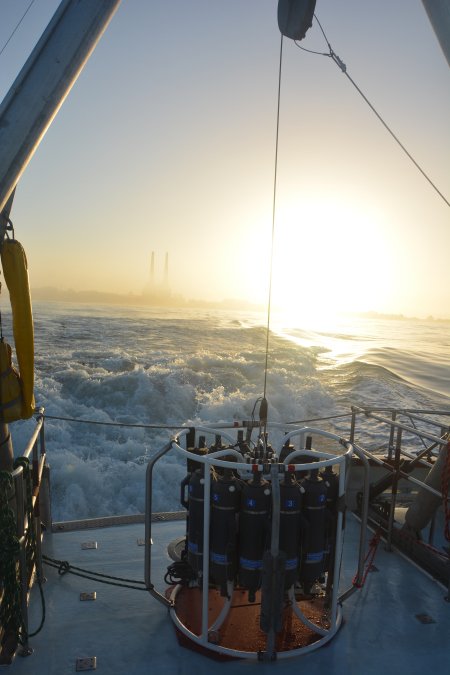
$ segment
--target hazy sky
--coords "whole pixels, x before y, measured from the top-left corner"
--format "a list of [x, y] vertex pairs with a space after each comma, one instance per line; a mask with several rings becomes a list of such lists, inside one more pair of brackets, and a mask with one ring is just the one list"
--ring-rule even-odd
[[[148, 282], [151, 250], [156, 252], [156, 274], [162, 279], [164, 254], [169, 251], [171, 287], [189, 297], [210, 299], [241, 298], [260, 303], [266, 301], [271, 231], [277, 84], [280, 40], [276, 18], [277, 0], [124, 0], [31, 162], [18, 187], [12, 215], [17, 237], [27, 249], [32, 286], [140, 293]], [[291, 306], [297, 311], [369, 310], [420, 315], [450, 316], [450, 211], [400, 150], [331, 59], [306, 53], [285, 39], [283, 65], [273, 291], [273, 303]], [[332, 45], [354, 79], [449, 200], [450, 193], [450, 71], [419, 0], [317, 0], [316, 12]], [[5, 94], [58, 4], [57, 0], [36, 0], [17, 32], [0, 57], [0, 95]], [[30, 1], [0, 0], [0, 49]], [[301, 44], [311, 49], [326, 50], [316, 24]]]

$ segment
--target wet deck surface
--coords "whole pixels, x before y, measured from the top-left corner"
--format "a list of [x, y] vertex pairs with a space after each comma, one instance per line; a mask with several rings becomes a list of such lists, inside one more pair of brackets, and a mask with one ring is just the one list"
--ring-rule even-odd
[[[343, 605], [344, 623], [337, 635], [323, 649], [292, 659], [279, 660], [276, 664], [241, 661], [219, 663], [179, 646], [173, 625], [165, 608], [144, 591], [117, 588], [67, 574], [60, 576], [56, 569], [45, 566], [46, 621], [43, 630], [30, 640], [35, 652], [27, 658], [17, 657], [12, 665], [4, 668], [4, 672], [61, 675], [75, 672], [77, 659], [96, 656], [97, 672], [114, 675], [150, 673], [210, 675], [212, 671], [231, 672], [235, 675], [252, 672], [267, 673], [306, 672], [310, 675], [388, 675], [395, 674], [450, 673], [450, 603], [444, 601], [445, 588], [423, 574], [399, 554], [386, 552], [382, 541], [374, 561], [377, 571], [369, 573], [364, 588], [349, 598]], [[144, 525], [134, 524], [110, 528], [47, 535], [44, 553], [54, 558], [68, 560], [71, 564], [103, 573], [139, 580], [143, 580], [144, 548], [137, 543], [144, 535]], [[163, 576], [170, 561], [166, 551], [167, 543], [182, 534], [185, 523], [181, 522], [154, 523], [152, 530], [153, 542], [152, 577], [157, 588], [164, 592]], [[354, 574], [359, 523], [350, 516], [347, 520], [341, 592], [349, 587]], [[39, 624], [41, 612], [38, 590], [33, 588], [30, 612], [30, 631]], [[80, 594], [96, 591], [96, 601], [80, 601]], [[81, 544], [88, 541], [97, 541], [97, 549], [82, 549]], [[430, 623], [420, 623], [418, 615], [430, 617]]]

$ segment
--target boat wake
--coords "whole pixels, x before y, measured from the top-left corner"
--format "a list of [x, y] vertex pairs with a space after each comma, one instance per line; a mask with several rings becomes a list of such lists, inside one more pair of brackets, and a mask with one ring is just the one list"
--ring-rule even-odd
[[[78, 306], [68, 309], [55, 303], [36, 306], [37, 326], [35, 397], [38, 405], [45, 406], [47, 450], [52, 472], [54, 520], [70, 519], [142, 512], [144, 508], [144, 477], [146, 461], [167, 441], [171, 429], [187, 425], [205, 425], [251, 418], [255, 404], [262, 391], [266, 336], [264, 327], [244, 315], [238, 319], [226, 313], [211, 311], [189, 315], [173, 312], [165, 318], [152, 309], [97, 308]], [[339, 338], [304, 332], [300, 343], [298, 330], [294, 340], [275, 332], [271, 334], [267, 388], [271, 423], [281, 424], [348, 413], [351, 404], [406, 407], [441, 407], [450, 401], [442, 392], [447, 364], [445, 354], [437, 355], [424, 375], [425, 337], [420, 351], [374, 346], [373, 336], [340, 332]], [[154, 496], [154, 511], [178, 509], [178, 486], [186, 469], [174, 458], [158, 464]], [[11, 425], [14, 444], [19, 449], [29, 435], [28, 425]], [[347, 436], [349, 427], [348, 418], [330, 420], [329, 430]], [[275, 446], [280, 441], [284, 426], [270, 435]], [[66, 419], [93, 421], [105, 424], [80, 424]], [[345, 358], [339, 346], [345, 333]], [[143, 425], [148, 427], [121, 427], [116, 424]], [[362, 354], [360, 346], [363, 341], [367, 348]], [[4, 331], [9, 330], [4, 317]]]

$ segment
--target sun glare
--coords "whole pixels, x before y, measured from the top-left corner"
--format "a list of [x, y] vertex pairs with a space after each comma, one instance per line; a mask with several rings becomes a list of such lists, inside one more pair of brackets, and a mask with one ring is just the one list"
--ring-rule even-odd
[[389, 288], [389, 273], [390, 265], [386, 264], [389, 257], [382, 224], [370, 210], [342, 203], [338, 200], [315, 199], [280, 208], [277, 214], [275, 233], [272, 294], [273, 304], [283, 311], [293, 312], [300, 318], [317, 319], [330, 318], [339, 312], [377, 310], [383, 307]]

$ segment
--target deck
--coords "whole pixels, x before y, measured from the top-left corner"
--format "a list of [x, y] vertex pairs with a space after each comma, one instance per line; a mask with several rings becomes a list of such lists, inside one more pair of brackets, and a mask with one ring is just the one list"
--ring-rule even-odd
[[[75, 672], [77, 659], [96, 657], [96, 671], [110, 675], [149, 673], [210, 675], [211, 671], [231, 672], [235, 675], [254, 671], [283, 673], [301, 671], [313, 675], [361, 675], [401, 673], [450, 672], [450, 649], [447, 642], [450, 631], [450, 604], [444, 600], [447, 590], [422, 572], [397, 552], [388, 553], [381, 542], [374, 562], [376, 570], [369, 573], [364, 588], [346, 600], [343, 607], [344, 624], [330, 643], [318, 651], [272, 664], [245, 661], [217, 662], [179, 646], [173, 625], [165, 608], [144, 591], [124, 589], [98, 583], [68, 574], [60, 576], [56, 569], [45, 566], [46, 621], [43, 630], [29, 641], [35, 652], [27, 658], [16, 657], [9, 669], [14, 674], [30, 673], [63, 675]], [[107, 574], [135, 579], [143, 579], [144, 547], [137, 543], [144, 535], [144, 524], [131, 525], [49, 534], [45, 538], [44, 552], [50, 557], [67, 560], [74, 565]], [[166, 551], [167, 543], [183, 533], [184, 522], [154, 523], [152, 530], [153, 544], [152, 566], [156, 586], [161, 579], [159, 590], [164, 591], [163, 575], [170, 561]], [[349, 588], [354, 571], [358, 537], [358, 521], [350, 515], [346, 527], [341, 590]], [[39, 624], [41, 611], [38, 589], [33, 587], [30, 611], [30, 630]], [[80, 593], [96, 593], [96, 601], [80, 601]], [[81, 549], [82, 543], [97, 541], [97, 549]], [[417, 616], [427, 616], [428, 623], [421, 622]]]

